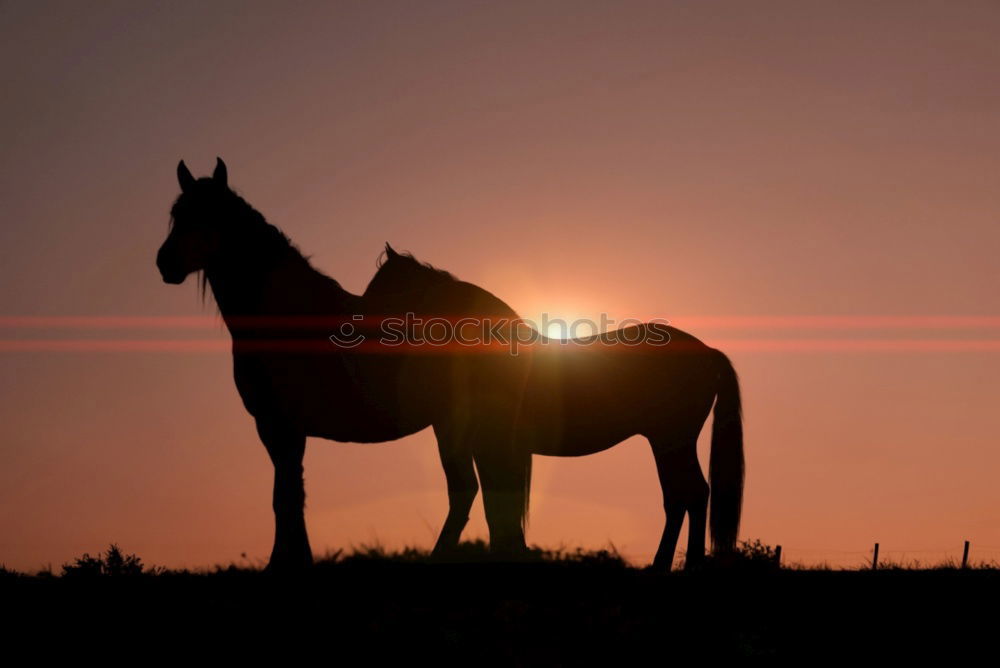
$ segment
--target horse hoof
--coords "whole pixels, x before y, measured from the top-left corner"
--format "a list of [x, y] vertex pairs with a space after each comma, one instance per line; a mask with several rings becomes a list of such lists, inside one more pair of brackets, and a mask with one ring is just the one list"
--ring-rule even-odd
[[446, 562], [453, 561], [459, 558], [460, 552], [456, 546], [450, 546], [444, 547], [436, 546], [430, 554], [430, 561], [435, 562]]
[[313, 564], [311, 556], [294, 558], [295, 557], [276, 556], [272, 556], [267, 566], [265, 567], [264, 572], [279, 575], [290, 575], [303, 573], [311, 568]]
[[305, 574], [311, 567], [311, 565], [301, 564], [292, 565], [280, 563], [276, 564], [269, 563], [264, 569], [264, 573], [276, 576], [295, 576]]

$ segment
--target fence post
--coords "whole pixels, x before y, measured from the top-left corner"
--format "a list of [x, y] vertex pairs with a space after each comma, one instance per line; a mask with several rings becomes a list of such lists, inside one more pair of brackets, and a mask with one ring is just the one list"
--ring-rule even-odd
[[878, 564], [879, 547], [879, 543], [876, 542], [874, 545], [874, 550], [872, 562], [872, 571], [877, 570]]
[[967, 569], [968, 558], [970, 546], [970, 543], [967, 539], [964, 543], [964, 548], [961, 569]]
[[774, 562], [779, 569], [781, 565], [781, 558], [782, 548], [780, 544], [775, 547]]

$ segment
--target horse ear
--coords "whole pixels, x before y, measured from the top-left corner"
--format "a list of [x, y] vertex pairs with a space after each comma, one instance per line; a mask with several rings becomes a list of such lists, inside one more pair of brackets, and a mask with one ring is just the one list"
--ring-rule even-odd
[[213, 179], [224, 187], [228, 187], [228, 180], [227, 167], [221, 158], [217, 157], [217, 164], [213, 173]]
[[195, 180], [182, 159], [177, 166], [177, 176], [182, 192], [188, 191], [194, 184]]
[[387, 241], [385, 245], [385, 250], [389, 258], [398, 257], [398, 253], [392, 248]]

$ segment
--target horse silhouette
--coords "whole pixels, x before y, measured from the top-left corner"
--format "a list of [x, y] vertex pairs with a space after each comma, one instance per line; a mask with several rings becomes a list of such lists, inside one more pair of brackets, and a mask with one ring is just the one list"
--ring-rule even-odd
[[[307, 436], [343, 442], [385, 442], [433, 427], [447, 483], [449, 510], [433, 552], [440, 554], [456, 548], [481, 485], [492, 550], [509, 555], [524, 551], [532, 455], [578, 456], [599, 452], [639, 433], [650, 441], [661, 485], [666, 522], [653, 567], [670, 569], [685, 514], [690, 518], [686, 565], [697, 565], [704, 557], [707, 520], [715, 552], [732, 552], [738, 535], [744, 478], [742, 422], [738, 378], [727, 356], [679, 329], [651, 323], [564, 342], [550, 340], [527, 327], [512, 308], [489, 292], [386, 246], [377, 271], [362, 296], [352, 294], [311, 266], [289, 239], [229, 187], [226, 166], [219, 158], [212, 177], [195, 179], [181, 160], [176, 171], [182, 192], [171, 209], [171, 229], [156, 258], [164, 282], [180, 284], [192, 273], [201, 272], [202, 292], [209, 286], [232, 337], [235, 386], [274, 465], [275, 540], [268, 567], [273, 570], [299, 569], [313, 561], [304, 518], [303, 456]], [[708, 485], [697, 458], [696, 441], [714, 405]], [[431, 340], [435, 324], [452, 338]]]

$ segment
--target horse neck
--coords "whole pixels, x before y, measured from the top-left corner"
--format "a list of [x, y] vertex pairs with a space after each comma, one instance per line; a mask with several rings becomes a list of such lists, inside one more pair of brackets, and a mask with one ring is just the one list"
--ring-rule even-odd
[[344, 290], [334, 281], [315, 270], [299, 252], [278, 235], [273, 227], [261, 234], [261, 238], [248, 240], [241, 248], [225, 257], [213, 267], [206, 270], [206, 278], [225, 322], [234, 335], [246, 326], [240, 324], [241, 319], [275, 316], [337, 315], [346, 311], [354, 296]]

